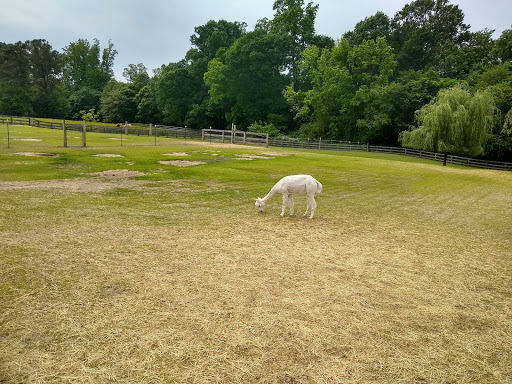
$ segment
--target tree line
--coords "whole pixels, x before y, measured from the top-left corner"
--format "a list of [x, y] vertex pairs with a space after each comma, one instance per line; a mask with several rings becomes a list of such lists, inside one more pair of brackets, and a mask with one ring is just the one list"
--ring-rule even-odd
[[461, 9], [447, 0], [416, 0], [406, 5], [392, 17], [380, 12], [365, 18], [336, 40], [316, 33], [314, 28], [318, 5], [302, 0], [275, 0], [273, 19], [260, 19], [252, 31], [248, 31], [246, 22], [212, 21], [194, 29], [189, 50], [181, 61], [162, 65], [150, 77], [144, 64], [130, 64], [123, 72], [126, 82], [114, 81], [112, 69], [117, 52], [111, 42], [103, 50], [98, 39], [92, 42], [82, 39], [71, 43], [59, 54], [46, 40], [35, 40], [13, 44], [0, 43], [0, 114], [74, 119], [95, 118], [105, 122], [135, 121], [187, 126], [195, 128], [225, 128], [234, 123], [241, 129], [302, 138], [343, 140], [381, 145], [401, 145], [463, 155], [482, 155], [491, 159], [512, 160], [512, 29], [506, 30], [495, 40], [491, 29], [471, 32]]

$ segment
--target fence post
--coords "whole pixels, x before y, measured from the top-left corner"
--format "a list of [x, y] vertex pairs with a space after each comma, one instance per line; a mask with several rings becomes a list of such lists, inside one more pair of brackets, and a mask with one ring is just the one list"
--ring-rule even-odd
[[149, 126], [149, 135], [151, 138], [152, 134], [152, 123], [150, 123]]
[[321, 147], [321, 142], [322, 140], [320, 136], [319, 141], [319, 146], [318, 148], [320, 151]]
[[268, 148], [269, 144], [269, 135], [267, 132], [266, 137], [266, 143], [265, 147]]
[[9, 123], [8, 121], [6, 125], [7, 127], [7, 140], [8, 148], [10, 148], [10, 142], [9, 127]]
[[87, 121], [83, 120], [83, 125], [82, 142], [82, 146], [85, 147], [86, 147], [86, 122]]
[[204, 141], [205, 133], [205, 129], [202, 129], [202, 141]]
[[67, 136], [65, 120], [62, 120], [63, 137], [63, 146], [65, 147], [69, 146], [67, 144]]

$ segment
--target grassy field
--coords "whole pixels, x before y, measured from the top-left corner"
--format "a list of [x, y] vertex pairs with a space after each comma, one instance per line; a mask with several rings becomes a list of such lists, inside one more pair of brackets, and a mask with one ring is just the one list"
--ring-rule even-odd
[[[10, 149], [0, 133], [0, 291], [0, 383], [512, 383], [512, 173], [465, 168], [399, 156], [236, 146], [177, 140], [160, 141], [158, 146], [145, 145], [144, 138], [130, 137], [132, 146], [101, 146], [107, 140], [100, 134], [87, 134], [88, 148], [62, 148], [61, 132], [13, 126]], [[257, 213], [253, 199], [264, 196], [283, 175], [308, 172], [324, 184], [314, 220], [302, 217], [306, 197], [295, 197], [297, 216], [280, 218], [280, 197], [274, 197], [263, 214]]]

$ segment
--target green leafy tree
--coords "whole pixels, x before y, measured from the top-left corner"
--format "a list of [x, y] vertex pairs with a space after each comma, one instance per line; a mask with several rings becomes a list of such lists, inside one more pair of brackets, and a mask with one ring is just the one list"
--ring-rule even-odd
[[223, 48], [227, 48], [232, 45], [235, 41], [245, 33], [247, 27], [246, 23], [234, 22], [229, 22], [225, 20], [214, 21], [210, 20], [204, 25], [195, 27], [195, 32], [190, 38], [192, 48], [186, 53], [186, 59], [200, 68], [201, 73], [204, 74], [207, 69], [208, 62], [215, 57], [219, 49]]
[[136, 113], [137, 115], [136, 91], [133, 84], [127, 84], [114, 80], [112, 80], [104, 87], [101, 98], [101, 107], [100, 112], [104, 122], [116, 122], [135, 121]]
[[400, 132], [407, 130], [415, 124], [415, 112], [433, 99], [441, 89], [455, 85], [455, 80], [441, 78], [437, 72], [430, 70], [428, 71], [407, 71], [399, 73], [395, 81], [380, 87], [373, 88], [369, 97], [371, 102], [366, 104], [363, 116], [357, 122], [357, 126], [363, 131], [367, 132], [369, 142], [392, 146], [397, 145]]
[[209, 93], [212, 104], [225, 107], [227, 121], [232, 121], [241, 128], [246, 128], [255, 121], [260, 120], [270, 122], [271, 116], [285, 118], [289, 117], [289, 110], [281, 92], [289, 82], [289, 78], [283, 73], [286, 62], [286, 56], [288, 39], [285, 35], [272, 33], [259, 29], [241, 36], [220, 58], [213, 59], [209, 65], [209, 71], [205, 74], [204, 79], [209, 88]]
[[141, 63], [137, 64], [137, 65], [133, 64], [129, 64], [128, 68], [124, 68], [123, 75], [129, 83], [134, 84], [137, 92], [149, 83], [149, 76], [147, 72], [147, 68]]
[[360, 90], [364, 87], [368, 87], [374, 85], [383, 85], [388, 83], [397, 65], [393, 55], [393, 49], [389, 46], [384, 38], [378, 37], [374, 40], [365, 40], [359, 45], [353, 47], [348, 54], [347, 62], [347, 66], [351, 73], [354, 83]]
[[259, 122], [255, 122], [249, 126], [247, 130], [250, 132], [264, 133], [268, 133], [270, 137], [275, 137], [279, 135], [280, 131], [279, 129], [275, 127], [272, 123], [267, 123], [260, 121]]
[[88, 87], [82, 87], [71, 92], [69, 99], [71, 110], [70, 115], [72, 119], [79, 120], [81, 119], [81, 110], [88, 110], [93, 109], [97, 110], [100, 108], [101, 98], [102, 92]]
[[26, 42], [29, 55], [31, 82], [31, 100], [34, 116], [56, 118], [63, 117], [67, 117], [70, 111], [69, 97], [69, 93], [62, 82], [62, 59], [60, 53], [52, 49], [51, 45], [44, 40], [34, 40]]
[[81, 110], [100, 109], [100, 104], [101, 94], [105, 86], [113, 76], [113, 72], [112, 68], [117, 51], [113, 48], [113, 44], [109, 41], [108, 46], [101, 51], [99, 42], [96, 38], [91, 45], [87, 39], [79, 39], [78, 41], [70, 43], [64, 50], [63, 59], [63, 77], [65, 82], [71, 91], [70, 100], [72, 118], [79, 118]]
[[300, 132], [301, 136], [360, 141], [366, 142], [375, 136], [376, 127], [390, 121], [384, 119], [383, 112], [368, 107], [383, 93], [382, 88], [388, 84], [396, 65], [391, 48], [384, 38], [378, 37], [374, 40], [364, 40], [362, 44], [351, 47], [348, 40], [343, 40], [331, 50], [310, 47], [304, 52], [300, 70], [307, 74], [311, 88], [306, 91], [295, 91], [292, 87], [288, 87], [285, 92], [285, 96], [292, 107], [295, 117], [302, 125]]
[[148, 80], [148, 84], [139, 91], [135, 97], [137, 108], [136, 121], [146, 123], [158, 123], [163, 122], [163, 118], [160, 110], [158, 106], [156, 95], [156, 80], [153, 78]]
[[363, 114], [357, 121], [357, 126], [365, 135], [371, 143], [393, 146], [397, 145], [400, 132], [408, 129], [415, 124], [415, 112], [434, 98], [441, 89], [454, 85], [454, 80], [441, 78], [434, 70], [427, 71], [407, 71], [400, 73], [395, 81], [380, 87], [374, 87], [370, 92], [369, 98], [371, 102], [366, 104]]
[[197, 94], [197, 90], [201, 88], [201, 82], [196, 78], [191, 75], [188, 69], [188, 64], [184, 61], [177, 63], [172, 63], [162, 67], [161, 72], [157, 78], [157, 91], [156, 96], [158, 105], [163, 114], [164, 122], [175, 125], [184, 125], [191, 105], [194, 101], [194, 98]]
[[463, 46], [469, 40], [469, 25], [464, 23], [464, 15], [460, 8], [456, 5], [449, 4], [448, 0], [416, 0], [404, 6], [401, 11], [397, 12], [391, 21], [391, 32], [389, 41], [395, 50], [399, 70], [406, 70], [410, 69], [417, 70], [427, 69], [431, 67], [436, 67], [436, 58], [442, 57], [445, 45], [453, 44], [457, 47]]
[[512, 160], [512, 132], [510, 132], [510, 112], [512, 109], [512, 63], [505, 62], [501, 64], [484, 67], [480, 72], [473, 87], [478, 90], [487, 90], [493, 95], [498, 112], [494, 121], [493, 127], [485, 148], [485, 155], [489, 158], [506, 161]]
[[20, 42], [13, 44], [8, 44], [0, 43], [0, 114], [19, 116], [32, 116], [31, 93], [30, 64], [30, 56], [25, 43]]
[[90, 122], [95, 122], [99, 121], [99, 113], [96, 113], [94, 109], [90, 109], [89, 111], [84, 110], [80, 111], [82, 120]]
[[318, 5], [314, 5], [310, 1], [306, 6], [303, 0], [275, 0], [273, 8], [275, 12], [273, 20], [269, 22], [272, 32], [276, 34], [287, 36], [288, 40], [286, 69], [289, 70], [295, 91], [301, 86], [298, 82], [299, 76], [299, 70], [298, 65], [301, 53], [310, 45], [315, 41], [315, 30], [314, 26]]
[[187, 52], [185, 59], [179, 62], [163, 66], [157, 75], [153, 94], [156, 96], [157, 104], [163, 115], [164, 121], [171, 124], [184, 125], [200, 128], [206, 128], [210, 126], [225, 126], [224, 112], [211, 102], [207, 87], [204, 82], [203, 77], [208, 68], [208, 63], [215, 58], [217, 53], [227, 49], [241, 36], [245, 33], [246, 23], [230, 22], [223, 20], [216, 21], [210, 20], [206, 24], [195, 28], [195, 32], [190, 38], [193, 47]]
[[489, 57], [494, 45], [492, 38], [493, 30], [484, 30], [473, 33], [467, 33], [467, 39], [464, 44], [458, 45], [451, 41], [447, 41], [438, 51], [434, 59], [436, 71], [442, 76], [457, 79], [464, 80], [474, 71], [478, 70], [481, 66], [489, 63]]
[[300, 137], [311, 138], [349, 139], [352, 135], [355, 124], [355, 117], [350, 107], [350, 103], [354, 96], [356, 89], [347, 66], [348, 62], [348, 55], [351, 49], [347, 41], [343, 40], [331, 50], [325, 49], [321, 50], [315, 46], [308, 47], [305, 51], [300, 66], [301, 71], [307, 74], [311, 89], [294, 91], [293, 85], [288, 86], [284, 94], [295, 115], [295, 119], [301, 126], [298, 133]]
[[353, 31], [346, 32], [343, 36], [350, 44], [352, 46], [361, 44], [366, 40], [376, 40], [377, 37], [388, 38], [391, 30], [389, 17], [382, 12], [378, 11], [375, 15], [365, 18], [364, 20], [357, 23]]
[[101, 91], [106, 84], [113, 76], [113, 69], [114, 60], [117, 52], [113, 47], [113, 45], [109, 40], [108, 47], [101, 52], [99, 40], [95, 39], [93, 44], [90, 44], [88, 40], [80, 39], [78, 41], [70, 43], [64, 50], [64, 79], [71, 88], [76, 89], [87, 87]]
[[15, 115], [46, 117], [66, 117], [69, 112], [69, 94], [61, 81], [62, 71], [62, 65], [61, 56], [57, 51], [53, 50], [50, 44], [44, 40], [33, 40], [14, 44], [6, 44], [0, 43], [0, 113]]
[[441, 90], [436, 98], [430, 103], [424, 106], [416, 115], [417, 127], [410, 131], [404, 131], [400, 138], [403, 146], [430, 151], [467, 156], [477, 156], [483, 153], [486, 140], [491, 129], [495, 111], [494, 99], [488, 90], [478, 91], [473, 95], [468, 91], [459, 86]]
[[491, 53], [492, 59], [497, 63], [512, 63], [512, 29], [508, 29], [503, 31], [499, 38], [496, 40], [495, 45]]

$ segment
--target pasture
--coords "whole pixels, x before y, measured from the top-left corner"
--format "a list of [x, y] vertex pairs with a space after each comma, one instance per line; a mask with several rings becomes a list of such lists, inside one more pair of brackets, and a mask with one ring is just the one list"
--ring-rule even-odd
[[[169, 139], [156, 146], [101, 146], [105, 141], [101, 134], [87, 134], [87, 148], [62, 148], [61, 132], [27, 127], [12, 127], [12, 146], [0, 145], [0, 383], [511, 383], [512, 372], [512, 172], [474, 169], [391, 155], [250, 147]], [[275, 196], [261, 215], [254, 206], [254, 199], [265, 195], [283, 175], [309, 172], [323, 184], [314, 220], [304, 218], [305, 196], [295, 198], [296, 217], [280, 217], [281, 196]]]

